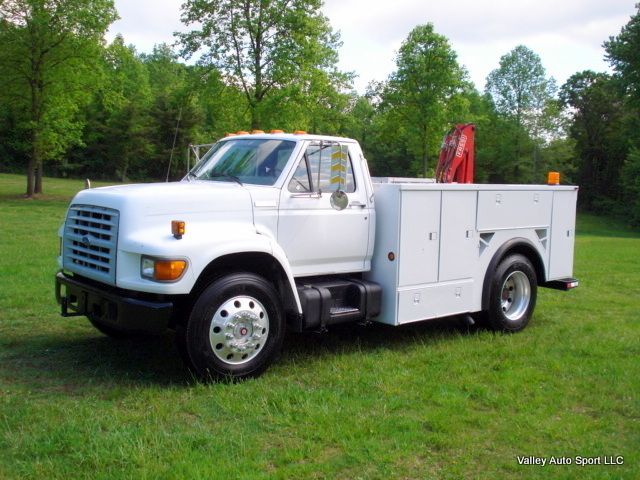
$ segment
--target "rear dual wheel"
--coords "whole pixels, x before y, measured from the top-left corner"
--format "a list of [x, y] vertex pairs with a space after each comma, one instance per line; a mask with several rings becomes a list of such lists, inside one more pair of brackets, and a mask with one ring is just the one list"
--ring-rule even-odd
[[285, 331], [283, 315], [279, 295], [270, 283], [263, 278], [252, 273], [233, 273], [220, 278], [211, 283], [201, 294], [194, 305], [186, 325], [177, 329], [178, 343], [183, 357], [201, 379], [239, 379], [259, 375], [276, 359], [281, 349]]
[[529, 322], [535, 307], [537, 292], [537, 279], [535, 271], [531, 263], [525, 256], [518, 254], [512, 254], [501, 261], [492, 279], [490, 294], [490, 302], [488, 314], [488, 322], [491, 328], [498, 331], [511, 332], [516, 332], [525, 328]]

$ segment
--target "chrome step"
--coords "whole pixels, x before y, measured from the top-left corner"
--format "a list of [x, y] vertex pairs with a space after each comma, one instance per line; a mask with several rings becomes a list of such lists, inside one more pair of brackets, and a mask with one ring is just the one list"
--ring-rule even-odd
[[333, 317], [333, 315], [338, 315], [348, 313], [355, 313], [359, 311], [359, 309], [358, 308], [350, 307], [333, 307], [330, 309], [330, 313]]

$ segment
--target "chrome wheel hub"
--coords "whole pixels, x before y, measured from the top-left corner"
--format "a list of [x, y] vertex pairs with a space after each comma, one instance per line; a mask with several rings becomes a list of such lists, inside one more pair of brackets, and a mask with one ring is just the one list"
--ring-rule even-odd
[[267, 312], [263, 305], [255, 298], [248, 296], [238, 296], [225, 301], [217, 310], [213, 316], [210, 328], [210, 342], [212, 350], [218, 359], [228, 364], [241, 364], [249, 361], [261, 351], [268, 337], [269, 321]]
[[501, 307], [504, 314], [508, 320], [515, 321], [520, 320], [526, 312], [531, 300], [531, 287], [529, 279], [525, 273], [521, 271], [513, 271], [504, 281], [501, 292]]

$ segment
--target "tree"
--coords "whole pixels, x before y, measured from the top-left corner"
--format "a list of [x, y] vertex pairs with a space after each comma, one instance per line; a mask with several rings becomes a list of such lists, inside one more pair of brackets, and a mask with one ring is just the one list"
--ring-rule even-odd
[[132, 46], [126, 46], [122, 37], [118, 35], [106, 50], [106, 75], [102, 90], [102, 106], [110, 114], [106, 124], [109, 136], [105, 139], [108, 156], [109, 173], [124, 182], [128, 179], [128, 174], [148, 158], [153, 150], [153, 145], [149, 137], [150, 120], [149, 111], [151, 96], [149, 73]]
[[632, 225], [640, 226], [640, 149], [632, 148], [629, 153], [623, 165], [622, 174], [623, 199], [625, 202], [625, 209], [626, 215]]
[[391, 76], [382, 95], [384, 103], [388, 105], [389, 113], [404, 129], [407, 149], [419, 159], [421, 170], [427, 177], [429, 155], [436, 150], [448, 125], [456, 115], [460, 116], [460, 97], [466, 74], [458, 64], [456, 54], [445, 37], [436, 33], [431, 23], [414, 28], [400, 47], [396, 60], [397, 70]]
[[309, 73], [315, 71], [324, 72], [329, 79], [335, 76], [339, 35], [333, 32], [326, 18], [320, 12], [322, 0], [188, 0], [183, 6], [182, 22], [188, 25], [197, 24], [199, 28], [190, 32], [178, 35], [184, 48], [182, 54], [188, 57], [204, 49], [200, 62], [220, 69], [227, 75], [228, 79], [244, 92], [250, 113], [252, 128], [261, 128], [263, 121], [265, 100], [277, 90], [286, 88], [309, 79]]
[[13, 109], [20, 118], [22, 128], [28, 132], [29, 142], [26, 196], [42, 192], [42, 170], [44, 161], [58, 157], [72, 144], [80, 142], [81, 125], [75, 118], [80, 102], [88, 99], [84, 89], [93, 77], [90, 66], [98, 56], [96, 51], [107, 28], [117, 17], [112, 0], [5, 0], [0, 3], [0, 37], [3, 47], [0, 57], [0, 74]]
[[514, 133], [515, 156], [513, 159], [516, 176], [522, 176], [522, 172], [528, 162], [523, 160], [523, 144], [528, 140], [523, 138], [520, 133], [523, 128], [534, 141], [532, 156], [532, 169], [533, 178], [537, 179], [539, 146], [545, 142], [545, 133], [549, 133], [551, 129], [545, 128], [550, 121], [549, 116], [555, 111], [549, 107], [556, 90], [554, 78], [547, 78], [539, 56], [525, 46], [521, 45], [501, 57], [499, 67], [491, 72], [487, 77], [486, 90], [492, 97], [497, 111], [515, 122]]
[[569, 132], [575, 143], [575, 148], [578, 159], [577, 179], [581, 187], [581, 203], [587, 208], [593, 208], [604, 199], [615, 200], [619, 197], [620, 172], [628, 147], [623, 125], [625, 115], [623, 101], [616, 83], [608, 74], [584, 71], [572, 75], [562, 87], [560, 91], [560, 100], [563, 106], [569, 110], [572, 120]]
[[609, 38], [604, 44], [607, 59], [619, 77], [622, 83], [627, 89], [628, 92], [634, 100], [637, 109], [640, 105], [640, 2], [636, 6], [637, 12], [623, 28], [618, 36]]
[[634, 224], [640, 224], [640, 181], [638, 180], [640, 171], [640, 116], [638, 112], [640, 108], [640, 2], [636, 6], [637, 11], [617, 36], [611, 37], [604, 44], [607, 59], [615, 71], [614, 79], [624, 88], [622, 97], [624, 104], [626, 116], [624, 122], [627, 135], [629, 149], [622, 170], [621, 177], [623, 202], [628, 209], [628, 216]]
[[186, 171], [177, 160], [186, 153], [188, 144], [192, 142], [196, 134], [197, 128], [203, 121], [203, 113], [198, 101], [198, 91], [203, 88], [204, 74], [202, 69], [184, 65], [178, 61], [177, 55], [168, 44], [155, 45], [151, 55], [143, 55], [144, 62], [149, 72], [152, 96], [151, 115], [152, 119], [151, 138], [156, 150], [145, 165], [144, 172], [148, 177], [164, 181], [168, 172], [170, 178], [182, 177]]

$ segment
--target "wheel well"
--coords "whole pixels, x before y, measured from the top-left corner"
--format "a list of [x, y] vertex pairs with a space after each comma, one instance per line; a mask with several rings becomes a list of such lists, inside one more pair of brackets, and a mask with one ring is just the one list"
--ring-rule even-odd
[[482, 309], [486, 311], [489, 307], [489, 302], [491, 278], [500, 262], [509, 255], [514, 254], [520, 254], [526, 257], [533, 265], [538, 283], [539, 284], [545, 282], [545, 269], [543, 261], [535, 247], [527, 240], [523, 238], [510, 240], [500, 247], [491, 260], [487, 269], [483, 283], [482, 300]]
[[285, 312], [297, 312], [296, 302], [287, 276], [280, 262], [268, 253], [258, 252], [245, 252], [225, 255], [217, 258], [207, 265], [198, 278], [189, 296], [195, 301], [203, 290], [214, 280], [225, 274], [242, 271], [254, 273], [263, 277], [271, 282], [280, 295]]

